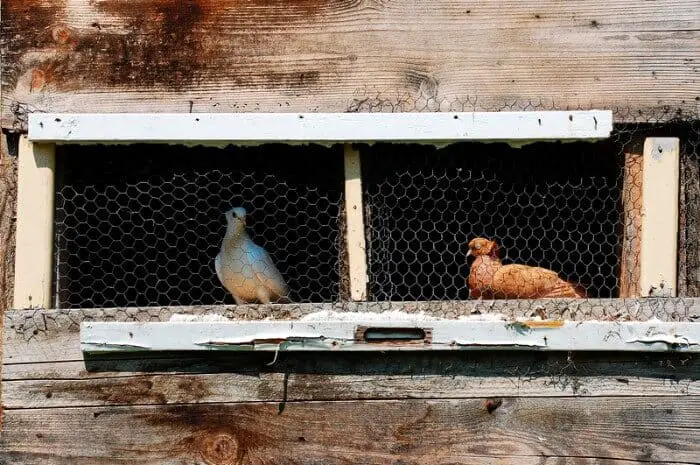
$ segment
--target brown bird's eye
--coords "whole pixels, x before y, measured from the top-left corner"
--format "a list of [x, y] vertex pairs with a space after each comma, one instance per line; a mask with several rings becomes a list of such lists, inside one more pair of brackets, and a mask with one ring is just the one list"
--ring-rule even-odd
[[476, 243], [478, 244], [475, 244], [474, 248], [477, 250], [480, 250], [482, 246], [480, 243]]

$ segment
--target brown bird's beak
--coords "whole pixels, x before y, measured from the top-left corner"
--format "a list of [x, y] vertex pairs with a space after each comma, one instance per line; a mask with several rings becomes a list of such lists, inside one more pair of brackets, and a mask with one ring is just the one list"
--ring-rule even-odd
[[466, 257], [470, 257], [472, 254], [472, 253], [471, 249], [469, 249], [466, 254]]

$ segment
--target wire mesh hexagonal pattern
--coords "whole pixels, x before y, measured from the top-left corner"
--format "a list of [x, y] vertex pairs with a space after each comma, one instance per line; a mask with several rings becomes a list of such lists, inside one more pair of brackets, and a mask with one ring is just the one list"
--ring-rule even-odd
[[[514, 263], [540, 267], [555, 271], [565, 280], [580, 282], [592, 297], [615, 297], [618, 293], [619, 248], [622, 228], [621, 203], [623, 157], [610, 141], [595, 143], [537, 143], [516, 150], [505, 144], [458, 143], [439, 149], [433, 147], [379, 144], [365, 150], [363, 158], [365, 195], [365, 209], [368, 219], [370, 286], [372, 298], [379, 300], [464, 300], [471, 296], [464, 280], [475, 265], [467, 260], [468, 244], [472, 239], [481, 238], [497, 242], [503, 265]], [[519, 283], [516, 277], [510, 277], [511, 285], [519, 287], [501, 298], [527, 298], [546, 297], [525, 292], [526, 283]]]
[[57, 153], [58, 168], [56, 202], [56, 302], [61, 308], [217, 304], [234, 302], [217, 277], [214, 260], [221, 247], [226, 228], [225, 212], [236, 206], [246, 208], [246, 232], [253, 242], [267, 251], [288, 284], [291, 299], [298, 302], [318, 302], [338, 300], [340, 291], [341, 217], [343, 198], [342, 151], [314, 146], [295, 147], [279, 145], [228, 149], [155, 145], [131, 146], [62, 146]]
[[[641, 199], [640, 141], [653, 136], [681, 137], [678, 296], [700, 296], [700, 283], [692, 270], [700, 269], [700, 226], [697, 219], [700, 191], [698, 122], [646, 123], [617, 125], [610, 139], [596, 142], [537, 143], [514, 148], [502, 143], [457, 143], [441, 146], [397, 144], [358, 145], [361, 156], [368, 291], [368, 302], [421, 301], [453, 302], [474, 299], [530, 299], [544, 297], [615, 298], [645, 294], [635, 286], [638, 280]], [[215, 261], [227, 231], [227, 213], [235, 206], [246, 208], [245, 229], [253, 242], [265, 249], [288, 286], [288, 300], [299, 304], [349, 301], [349, 273], [344, 196], [343, 148], [270, 144], [256, 147], [205, 148], [162, 145], [108, 146], [61, 146], [57, 154], [55, 238], [56, 307], [65, 308], [202, 305], [230, 304], [236, 302], [217, 276]], [[480, 256], [491, 256], [516, 287], [506, 290], [469, 282]], [[552, 285], [548, 291], [523, 281], [523, 270]]]

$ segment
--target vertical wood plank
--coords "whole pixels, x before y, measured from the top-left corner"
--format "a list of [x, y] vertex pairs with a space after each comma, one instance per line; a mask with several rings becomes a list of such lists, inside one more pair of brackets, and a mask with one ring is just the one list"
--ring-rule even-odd
[[640, 268], [642, 211], [643, 153], [625, 152], [623, 189], [622, 196], [623, 218], [622, 242], [620, 276], [620, 297], [622, 298], [642, 296], [640, 285]]
[[[0, 314], [13, 306], [13, 298], [16, 224], [15, 220], [17, 185], [17, 157], [10, 154], [10, 143], [7, 134], [0, 134], [0, 141]], [[12, 145], [16, 148], [13, 142]]]
[[643, 295], [664, 296], [677, 296], [677, 273], [679, 206], [679, 138], [646, 138], [644, 146], [643, 164], [642, 209], [641, 273], [640, 280]]
[[39, 144], [30, 142], [26, 135], [21, 137], [19, 144], [18, 186], [17, 207], [17, 223], [15, 271], [14, 308], [51, 307], [51, 301], [54, 195], [55, 144]]
[[360, 152], [350, 144], [344, 144], [344, 153], [345, 193], [347, 239], [347, 245], [350, 279], [350, 295], [352, 300], [357, 301], [367, 300], [367, 282], [366, 245], [364, 227]]

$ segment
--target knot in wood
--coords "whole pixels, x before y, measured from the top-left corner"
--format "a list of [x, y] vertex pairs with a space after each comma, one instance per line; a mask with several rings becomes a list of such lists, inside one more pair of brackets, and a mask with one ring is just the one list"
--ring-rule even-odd
[[52, 29], [52, 39], [57, 43], [61, 45], [67, 44], [71, 39], [71, 33], [70, 29], [64, 26], [58, 26]]
[[204, 438], [202, 442], [202, 448], [201, 452], [203, 460], [210, 465], [232, 465], [236, 463], [238, 458], [238, 442], [235, 437], [225, 433], [214, 433]]

